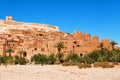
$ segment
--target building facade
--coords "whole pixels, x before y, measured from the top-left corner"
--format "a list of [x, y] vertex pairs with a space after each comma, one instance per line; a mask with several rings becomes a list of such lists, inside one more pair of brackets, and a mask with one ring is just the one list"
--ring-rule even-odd
[[7, 18], [6, 16], [6, 20], [0, 20], [0, 32], [1, 30], [0, 37], [0, 55], [2, 55], [6, 54], [6, 50], [7, 48], [11, 48], [15, 51], [11, 54], [13, 55], [17, 55], [19, 51], [23, 50], [27, 52], [26, 57], [30, 59], [30, 57], [34, 55], [39, 53], [48, 55], [52, 53], [58, 53], [57, 49], [53, 46], [58, 42], [64, 42], [62, 43], [66, 46], [65, 47], [61, 52], [65, 54], [69, 53], [69, 52], [73, 51], [79, 55], [83, 55], [92, 51], [96, 50], [100, 50], [100, 48], [99, 46], [101, 42], [103, 43], [103, 47], [109, 49], [109, 50], [113, 49], [110, 47], [112, 47], [109, 40], [107, 39], [103, 39], [105, 40], [100, 41], [98, 36], [93, 36], [92, 38], [90, 34], [87, 34], [83, 33], [76, 31], [75, 30], [73, 34], [65, 33], [59, 31], [58, 27], [54, 26], [51, 26], [43, 24], [35, 24], [29, 23], [17, 22], [12, 20], [12, 17], [8, 16]]

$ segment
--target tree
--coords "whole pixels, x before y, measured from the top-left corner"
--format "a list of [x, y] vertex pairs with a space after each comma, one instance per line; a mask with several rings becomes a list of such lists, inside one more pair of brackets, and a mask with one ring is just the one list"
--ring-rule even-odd
[[9, 56], [11, 56], [11, 53], [15, 51], [11, 48], [9, 48], [5, 51], [9, 53]]
[[61, 51], [64, 47], [64, 46], [63, 42], [57, 42], [54, 47], [57, 48], [58, 52], [57, 56], [59, 61], [60, 61], [60, 55]]
[[110, 43], [112, 47], [112, 49], [113, 51], [116, 44], [117, 46], [117, 43], [115, 41], [111, 41]]

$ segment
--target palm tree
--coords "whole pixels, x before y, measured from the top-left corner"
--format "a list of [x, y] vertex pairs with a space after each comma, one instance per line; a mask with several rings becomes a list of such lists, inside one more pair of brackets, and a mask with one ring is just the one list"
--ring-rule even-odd
[[54, 47], [57, 48], [58, 52], [57, 56], [58, 54], [58, 57], [59, 61], [60, 59], [61, 54], [60, 56], [60, 54], [62, 49], [65, 47], [63, 43], [64, 42], [57, 42]]
[[9, 48], [5, 51], [9, 53], [9, 56], [11, 56], [11, 53], [15, 51], [13, 49], [9, 47]]
[[21, 56], [27, 52], [23, 50], [21, 50], [17, 52], [20, 54], [20, 57], [23, 57]]
[[98, 47], [102, 50], [101, 51], [103, 50], [103, 43], [101, 42]]
[[117, 46], [117, 43], [115, 41], [111, 41], [110, 43], [112, 47], [112, 49], [113, 51], [116, 44]]

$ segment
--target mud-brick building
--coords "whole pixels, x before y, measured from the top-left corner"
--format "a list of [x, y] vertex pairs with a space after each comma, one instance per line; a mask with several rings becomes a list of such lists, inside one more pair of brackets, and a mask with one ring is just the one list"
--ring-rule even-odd
[[54, 26], [52, 26], [44, 24], [40, 24], [30, 23], [20, 22], [14, 21], [12, 17], [7, 15], [6, 20], [0, 20], [0, 55], [2, 55], [6, 54], [7, 47], [8, 48], [12, 48], [14, 51], [15, 52], [11, 54], [13, 55], [17, 55], [19, 51], [23, 50], [26, 51], [26, 57], [29, 58], [35, 54], [37, 54], [39, 53], [48, 55], [52, 53], [58, 53], [57, 49], [53, 46], [58, 42], [64, 42], [62, 43], [66, 46], [65, 47], [61, 52], [65, 54], [66, 54], [72, 51], [76, 53], [81, 56], [89, 52], [96, 50], [100, 50], [100, 46], [99, 48], [100, 43], [103, 43], [103, 47], [108, 49], [111, 50], [112, 48], [109, 40], [108, 39], [104, 39], [101, 41], [100, 41], [98, 36], [92, 36], [89, 34], [81, 33], [83, 32], [74, 31], [74, 33], [72, 34], [61, 32], [59, 31], [58, 27]]

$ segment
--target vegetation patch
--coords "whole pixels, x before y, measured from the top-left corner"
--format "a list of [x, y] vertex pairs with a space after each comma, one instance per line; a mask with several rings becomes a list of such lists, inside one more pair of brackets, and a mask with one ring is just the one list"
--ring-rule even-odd
[[81, 63], [83, 64], [78, 64], [78, 68], [81, 68], [79, 69], [84, 68], [91, 68], [92, 67], [91, 64], [87, 64]]

